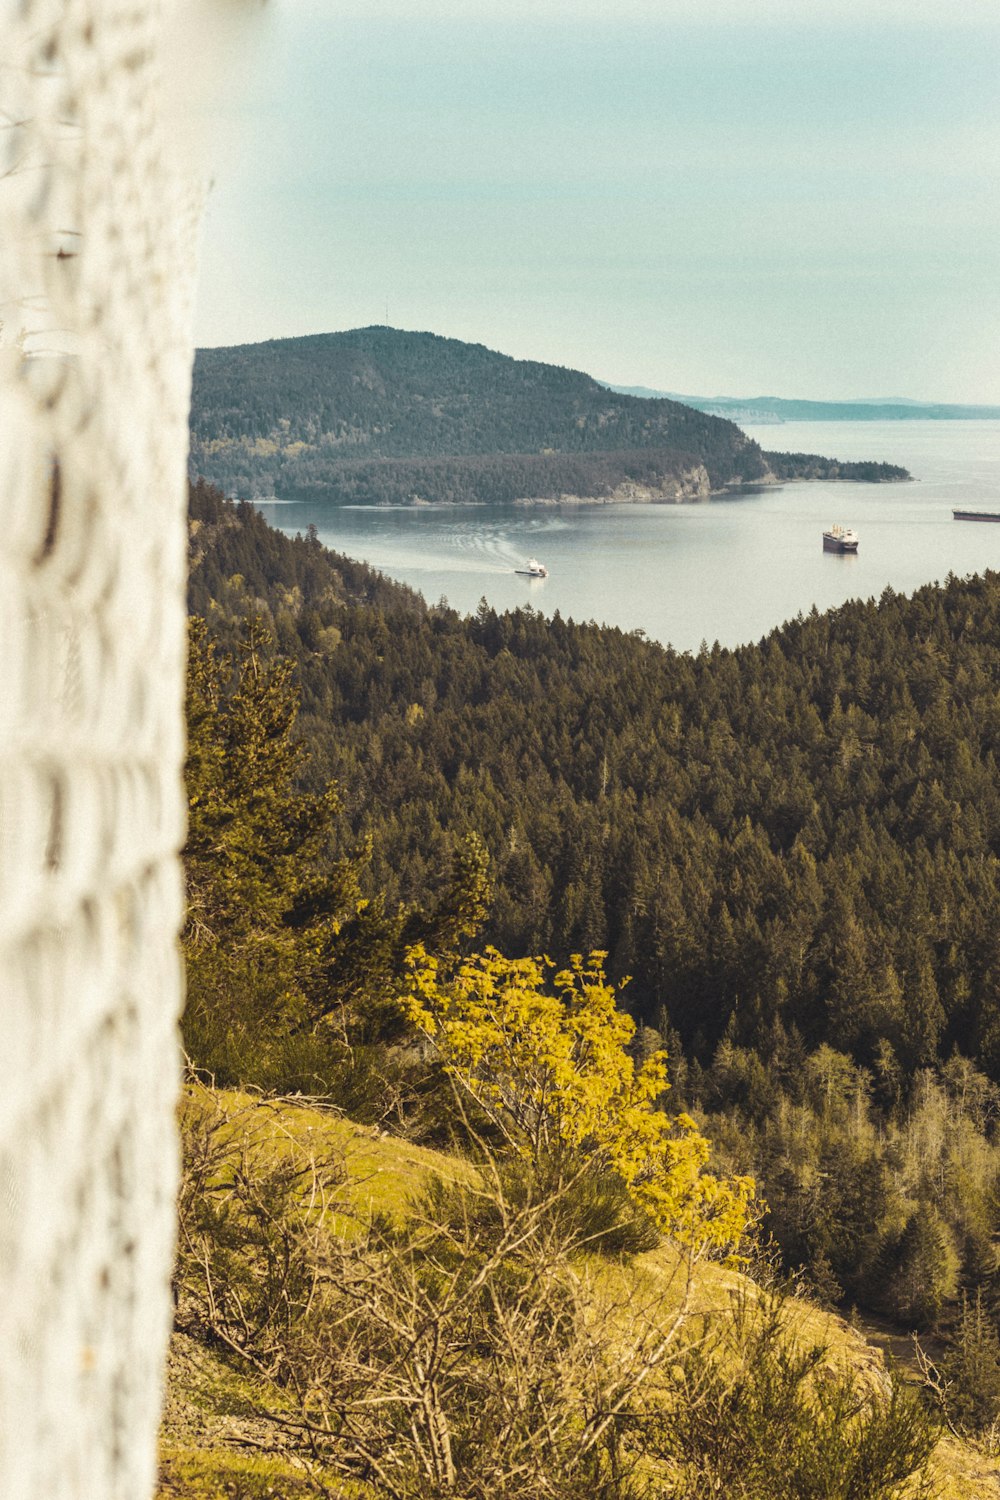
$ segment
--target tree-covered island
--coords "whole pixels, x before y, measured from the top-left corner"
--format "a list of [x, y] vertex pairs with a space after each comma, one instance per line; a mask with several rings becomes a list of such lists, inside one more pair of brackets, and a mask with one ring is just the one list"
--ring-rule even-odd
[[797, 479], [905, 480], [904, 469], [877, 463], [840, 463], [813, 455], [765, 453], [733, 423], [671, 400], [647, 400], [614, 393], [579, 371], [506, 357], [485, 348], [430, 334], [373, 327], [349, 332], [198, 351], [195, 364], [191, 424], [191, 473], [219, 484], [226, 493], [250, 497], [323, 498], [342, 504], [591, 502], [622, 501], [667, 503], [703, 499], [718, 492]]

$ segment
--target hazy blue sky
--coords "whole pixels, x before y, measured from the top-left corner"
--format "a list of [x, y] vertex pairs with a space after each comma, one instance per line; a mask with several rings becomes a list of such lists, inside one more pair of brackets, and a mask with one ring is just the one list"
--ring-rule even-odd
[[982, 0], [827, 0], [699, 0], [381, 0], [272, 0], [231, 111], [205, 234], [197, 340], [217, 345], [384, 322], [438, 332], [525, 356], [583, 368], [607, 380], [689, 392], [841, 397], [883, 395], [1000, 402], [1000, 7]]

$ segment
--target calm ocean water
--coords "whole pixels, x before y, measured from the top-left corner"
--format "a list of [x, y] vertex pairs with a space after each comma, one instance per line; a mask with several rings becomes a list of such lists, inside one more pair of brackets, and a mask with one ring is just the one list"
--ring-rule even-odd
[[[702, 640], [730, 645], [753, 641], [800, 611], [833, 607], [852, 597], [878, 596], [888, 584], [901, 593], [946, 576], [1000, 568], [1000, 525], [954, 522], [952, 507], [1000, 511], [1000, 422], [792, 423], [746, 430], [766, 448], [899, 463], [911, 471], [917, 482], [903, 485], [802, 484], [688, 505], [483, 509], [338, 508], [321, 500], [260, 505], [268, 521], [291, 534], [315, 523], [322, 542], [418, 589], [430, 602], [445, 597], [454, 608], [472, 613], [483, 596], [498, 610], [527, 604], [546, 613], [643, 630], [650, 636], [682, 650], [697, 650]], [[860, 534], [859, 554], [845, 557], [822, 552], [821, 533], [834, 520], [854, 527]], [[519, 577], [513, 572], [530, 555], [542, 560], [551, 572], [544, 581]]]

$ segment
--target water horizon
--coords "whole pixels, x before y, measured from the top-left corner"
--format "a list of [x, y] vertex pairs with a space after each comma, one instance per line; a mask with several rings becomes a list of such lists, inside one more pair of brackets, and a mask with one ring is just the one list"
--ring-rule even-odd
[[[556, 504], [490, 506], [341, 507], [319, 496], [308, 500], [261, 501], [258, 508], [279, 529], [291, 534], [315, 525], [322, 543], [418, 590], [431, 604], [443, 599], [464, 614], [473, 614], [483, 598], [498, 611], [529, 605], [545, 613], [637, 631], [681, 651], [699, 649], [703, 642], [734, 646], [757, 640], [799, 613], [833, 608], [852, 598], [878, 598], [887, 586], [902, 594], [947, 577], [1000, 568], [1000, 527], [953, 521], [952, 509], [1000, 510], [1000, 420], [791, 423], [744, 429], [770, 450], [822, 453], [843, 460], [877, 459], [905, 466], [914, 482], [879, 484], [815, 481], [748, 489], [685, 504]], [[861, 536], [857, 555], [824, 553], [821, 533], [836, 521], [851, 525]], [[527, 578], [514, 571], [535, 556], [550, 569], [547, 579]]]

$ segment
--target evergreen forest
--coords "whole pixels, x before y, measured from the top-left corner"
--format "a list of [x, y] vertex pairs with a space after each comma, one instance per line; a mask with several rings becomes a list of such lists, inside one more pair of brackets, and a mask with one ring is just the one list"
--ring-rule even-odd
[[[442, 956], [475, 946], [566, 961], [597, 950], [635, 1023], [636, 1058], [667, 1048], [672, 1103], [691, 1111], [713, 1143], [718, 1170], [754, 1175], [765, 1204], [764, 1243], [830, 1305], [869, 1307], [907, 1327], [966, 1326], [1000, 1368], [996, 1239], [1000, 1221], [1000, 800], [1000, 575], [987, 574], [794, 619], [753, 646], [680, 654], [633, 634], [521, 611], [463, 617], [324, 549], [313, 534], [290, 539], [271, 529], [254, 509], [199, 482], [191, 490], [193, 889], [228, 920], [249, 966], [238, 972], [216, 942], [193, 934], [188, 1052], [218, 1079], [323, 1094], [355, 1116], [434, 1142], [444, 1130], [440, 1089], [390, 1001], [404, 955], [415, 942]], [[243, 743], [255, 840], [273, 813], [274, 846], [258, 849], [219, 886], [216, 851], [237, 825], [231, 745]], [[341, 912], [334, 938], [319, 938], [319, 908]], [[294, 869], [309, 827], [309, 879]], [[268, 906], [261, 931], [251, 933], [245, 913]], [[223, 1023], [217, 997], [230, 986]]]

